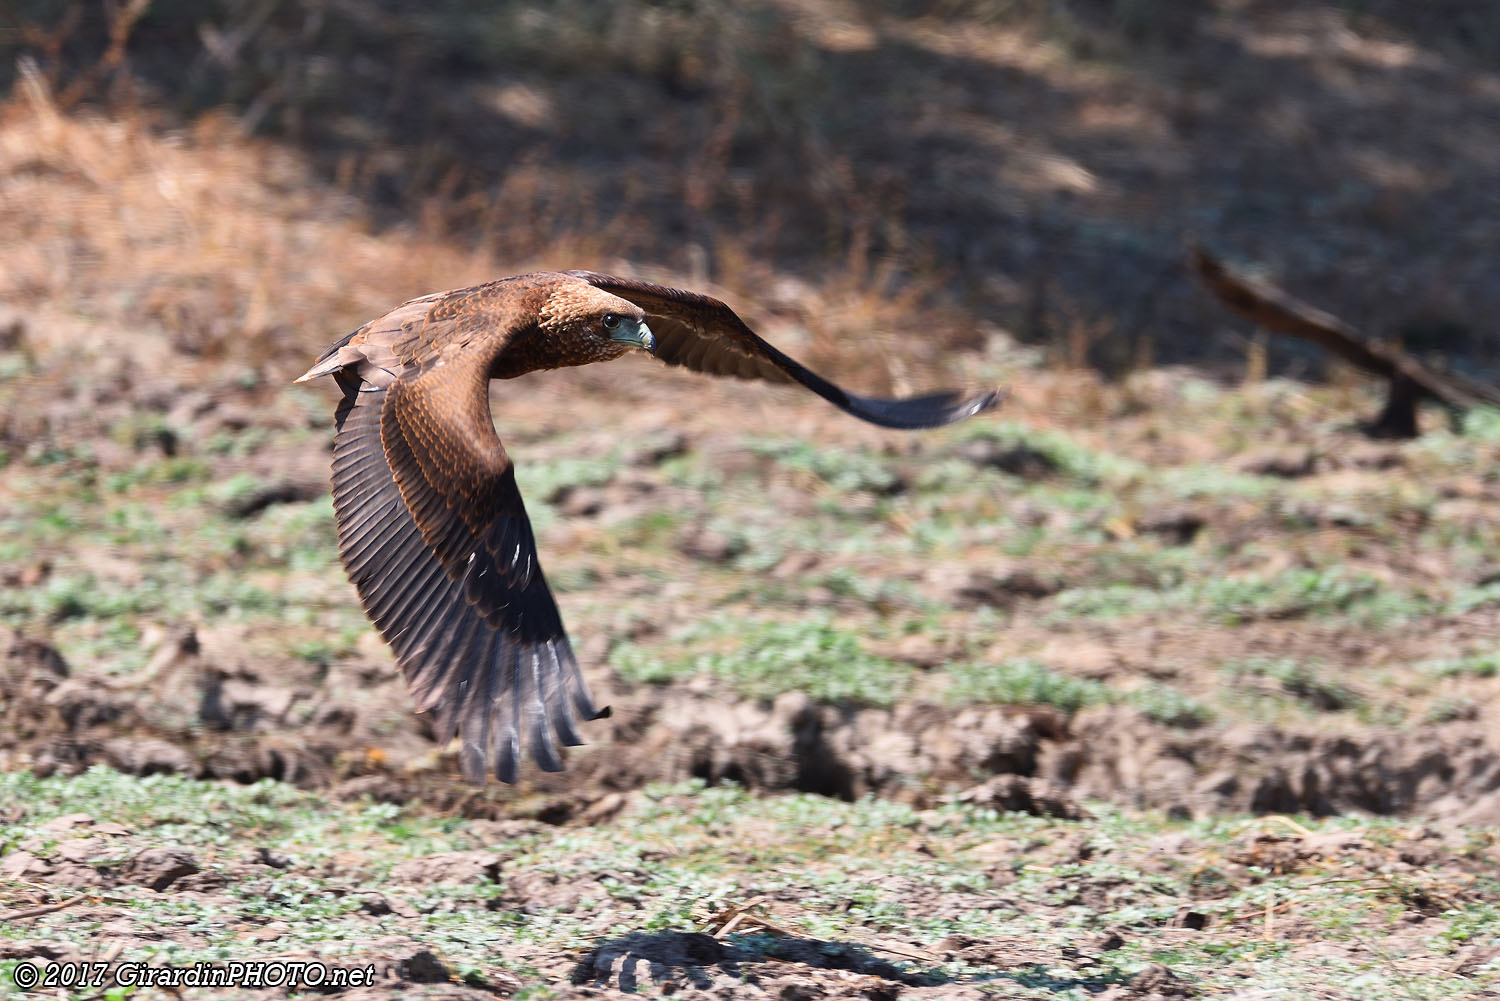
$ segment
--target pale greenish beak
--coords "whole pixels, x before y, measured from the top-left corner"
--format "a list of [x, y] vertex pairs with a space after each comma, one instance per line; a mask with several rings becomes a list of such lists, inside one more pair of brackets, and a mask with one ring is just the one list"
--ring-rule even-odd
[[639, 347], [650, 353], [654, 353], [655, 339], [648, 325], [643, 321], [637, 323], [627, 320], [622, 320], [619, 328], [610, 337], [611, 341], [622, 343], [635, 347]]

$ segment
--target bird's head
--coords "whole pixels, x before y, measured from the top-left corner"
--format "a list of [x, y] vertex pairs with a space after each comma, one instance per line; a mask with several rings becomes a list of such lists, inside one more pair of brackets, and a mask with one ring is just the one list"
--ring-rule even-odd
[[586, 282], [571, 280], [560, 285], [550, 293], [538, 312], [539, 326], [558, 349], [571, 355], [575, 364], [618, 358], [631, 348], [640, 348], [650, 353], [654, 351], [655, 340], [641, 308], [627, 300], [596, 288]]

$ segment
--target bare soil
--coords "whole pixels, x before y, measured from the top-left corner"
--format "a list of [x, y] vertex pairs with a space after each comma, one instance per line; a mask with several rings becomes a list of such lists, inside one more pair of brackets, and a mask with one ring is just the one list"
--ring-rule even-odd
[[[821, 705], [796, 692], [768, 701], [731, 701], [695, 682], [668, 687], [619, 685], [597, 672], [596, 687], [612, 689], [613, 716], [590, 727], [591, 744], [572, 753], [566, 774], [531, 774], [524, 787], [544, 800], [530, 809], [552, 821], [606, 818], [619, 793], [653, 782], [732, 781], [761, 792], [802, 791], [852, 799], [875, 794], [924, 807], [995, 773], [1038, 780], [1076, 800], [1096, 800], [1187, 816], [1254, 813], [1400, 815], [1467, 824], [1500, 825], [1500, 755], [1483, 720], [1462, 719], [1415, 727], [1286, 727], [1249, 723], [1184, 729], [1153, 721], [1131, 706], [1100, 706], [1067, 717], [1052, 707], [974, 706], [912, 701], [887, 709]], [[134, 685], [70, 670], [54, 648], [14, 633], [9, 640], [4, 701], [16, 723], [0, 742], [4, 762], [46, 775], [104, 764], [130, 774], [172, 773], [245, 782], [268, 778], [402, 803], [415, 799], [475, 817], [506, 816], [510, 791], [475, 788], [456, 781], [452, 752], [438, 753], [424, 719], [406, 712], [405, 688], [390, 664], [361, 663], [268, 677], [204, 659], [191, 630], [169, 638], [155, 663], [173, 662], [148, 684]], [[164, 715], [183, 720], [179, 729], [161, 725]]]

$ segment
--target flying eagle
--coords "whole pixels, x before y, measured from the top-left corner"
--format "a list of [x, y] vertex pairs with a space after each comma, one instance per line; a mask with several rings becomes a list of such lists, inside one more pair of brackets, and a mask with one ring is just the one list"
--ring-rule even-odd
[[489, 401], [489, 380], [613, 359], [637, 347], [665, 362], [714, 375], [799, 383], [855, 417], [886, 427], [909, 429], [944, 426], [997, 405], [998, 390], [965, 398], [948, 390], [900, 400], [855, 396], [815, 374], [758, 337], [724, 302], [692, 292], [584, 271], [529, 274], [414, 299], [334, 343], [297, 383], [332, 373], [344, 394], [337, 411], [331, 478], [342, 559], [371, 620], [394, 651], [420, 711], [433, 711], [440, 741], [460, 735], [462, 773], [473, 782], [491, 771], [506, 783], [515, 781], [524, 739], [541, 769], [562, 770], [558, 744], [582, 744], [576, 722], [602, 716], [587, 688], [539, 564], [532, 531], [509, 458], [493, 426]]

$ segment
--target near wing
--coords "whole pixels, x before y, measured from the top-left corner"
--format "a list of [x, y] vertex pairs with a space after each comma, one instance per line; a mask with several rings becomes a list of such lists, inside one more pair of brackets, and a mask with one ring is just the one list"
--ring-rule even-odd
[[493, 428], [488, 399], [487, 360], [475, 352], [418, 374], [411, 370], [382, 387], [361, 380], [351, 367], [335, 372], [345, 397], [338, 409], [333, 465], [334, 499], [343, 561], [372, 620], [395, 652], [420, 710], [434, 710], [442, 742], [460, 734], [465, 778], [478, 781], [490, 769], [503, 781], [515, 781], [523, 736], [539, 766], [553, 772], [563, 767], [556, 743], [581, 744], [574, 719], [598, 717], [536, 558], [534, 539], [509, 460]]
[[780, 382], [796, 381], [846, 412], [880, 426], [905, 429], [931, 427], [952, 423], [997, 405], [1004, 396], [998, 389], [967, 397], [949, 389], [915, 397], [892, 399], [863, 397], [851, 393], [812, 372], [756, 335], [726, 304], [714, 298], [679, 289], [585, 271], [569, 271], [571, 275], [636, 304], [645, 311], [657, 344], [653, 354], [663, 361], [705, 373]]

